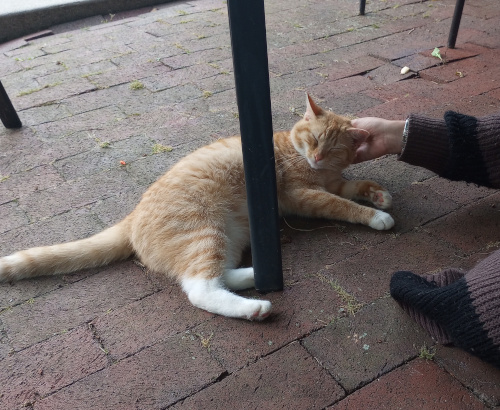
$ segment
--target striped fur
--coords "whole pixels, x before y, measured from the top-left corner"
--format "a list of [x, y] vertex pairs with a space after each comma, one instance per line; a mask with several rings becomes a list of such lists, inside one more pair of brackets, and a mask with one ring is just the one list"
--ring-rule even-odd
[[[67, 273], [86, 268], [100, 266], [135, 255], [150, 269], [176, 277], [194, 305], [212, 312], [227, 316], [261, 320], [269, 315], [272, 305], [267, 301], [247, 299], [230, 292], [253, 286], [253, 272], [251, 268], [237, 269], [242, 250], [249, 245], [249, 230], [241, 144], [240, 137], [230, 137], [199, 149], [181, 160], [147, 190], [135, 210], [118, 224], [90, 238], [64, 244], [28, 249], [0, 259], [0, 280], [8, 281], [45, 275]], [[306, 114], [290, 132], [277, 132], [274, 137], [279, 206], [281, 213], [335, 219], [364, 224], [376, 229], [390, 229], [393, 224], [392, 218], [384, 212], [355, 203], [350, 199], [365, 199], [382, 209], [390, 206], [391, 198], [388, 192], [372, 181], [345, 181], [340, 172], [352, 162], [357, 142], [367, 133], [353, 129], [349, 120], [321, 109], [308, 97]]]

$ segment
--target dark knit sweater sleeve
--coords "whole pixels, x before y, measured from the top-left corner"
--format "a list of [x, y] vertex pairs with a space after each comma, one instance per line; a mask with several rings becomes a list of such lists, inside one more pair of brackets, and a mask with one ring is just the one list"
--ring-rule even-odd
[[415, 114], [409, 116], [408, 138], [404, 149], [399, 159], [413, 165], [424, 167], [450, 180], [461, 180], [489, 187], [500, 188], [500, 113], [480, 118], [464, 115], [450, 111], [445, 114], [444, 119], [435, 119]]

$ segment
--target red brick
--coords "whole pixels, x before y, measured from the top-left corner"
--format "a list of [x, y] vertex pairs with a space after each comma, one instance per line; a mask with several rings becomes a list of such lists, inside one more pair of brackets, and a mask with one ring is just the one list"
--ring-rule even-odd
[[438, 269], [453, 266], [458, 258], [455, 254], [456, 250], [424, 232], [417, 231], [398, 235], [388, 233], [389, 240], [372, 247], [361, 248], [359, 254], [338, 263], [330, 265], [323, 271], [324, 275], [338, 282], [347, 292], [352, 294], [362, 302], [369, 303], [387, 294], [391, 277], [394, 272], [400, 270], [407, 270], [421, 274]]
[[392, 61], [393, 64], [401, 68], [406, 66], [410, 68], [410, 70], [417, 73], [428, 68], [437, 66], [437, 65], [441, 64], [440, 60], [435, 57], [431, 57], [422, 55], [424, 53], [417, 53]]
[[491, 91], [486, 94], [486, 95], [497, 99], [498, 100], [500, 100], [500, 88], [498, 88], [496, 89]]
[[180, 288], [170, 283], [170, 287], [164, 290], [101, 316], [92, 323], [101, 342], [114, 360], [118, 360], [136, 353], [146, 347], [151, 346], [171, 336], [185, 331], [213, 317], [213, 315], [192, 306]]
[[155, 92], [171, 88], [192, 81], [193, 77], [200, 79], [210, 77], [219, 74], [218, 70], [206, 64], [197, 65], [180, 69], [171, 71], [162, 75], [150, 76], [141, 80], [148, 89]]
[[401, 72], [400, 67], [391, 63], [388, 63], [384, 65], [365, 74], [368, 79], [372, 80], [376, 84], [384, 85], [391, 84], [407, 79], [415, 75], [412, 71], [408, 73], [403, 75]]
[[[440, 83], [444, 83], [456, 81], [460, 83], [461, 87], [465, 87], [472, 88], [472, 81], [478, 86], [483, 82], [487, 83], [482, 87], [490, 85], [494, 88], [498, 88], [498, 82], [495, 80], [500, 72], [500, 69], [494, 61], [490, 61], [480, 54], [477, 58], [469, 58], [462, 60], [454, 61], [431, 68], [420, 71], [420, 76], [424, 79]], [[494, 58], [498, 58], [498, 53], [496, 53]], [[482, 93], [478, 89], [477, 94]], [[470, 77], [473, 73], [475, 77]]]
[[[55, 161], [54, 167], [65, 180], [74, 182], [83, 177], [88, 177], [92, 178], [92, 175], [108, 171], [113, 168], [119, 168], [121, 159], [128, 164], [152, 154], [154, 145], [153, 141], [144, 139], [143, 136], [134, 136], [125, 140], [117, 141], [112, 143], [107, 147], [101, 147], [102, 141], [96, 137], [94, 149], [66, 158]], [[102, 178], [104, 183], [106, 178]]]
[[9, 200], [15, 199], [24, 196], [33, 194], [34, 191], [43, 190], [62, 183], [65, 181], [52, 165], [43, 165], [32, 169], [11, 175], [0, 184], [0, 203]]
[[465, 388], [448, 374], [440, 370], [434, 363], [420, 359], [417, 359], [372, 382], [367, 386], [349, 396], [329, 409], [375, 408], [379, 409], [412, 408], [422, 408], [439, 410], [445, 408], [455, 408], [482, 409], [486, 407]]
[[[497, 99], [492, 97], [487, 94], [483, 95], [476, 95], [469, 97], [465, 97], [453, 99], [450, 99], [449, 102], [439, 104], [427, 110], [423, 110], [422, 113], [427, 115], [431, 114], [436, 115], [438, 112], [442, 118], [445, 112], [451, 110], [473, 116], [483, 116], [500, 112], [500, 101]], [[455, 84], [458, 86], [458, 83], [454, 82], [445, 85], [450, 87]], [[461, 92], [462, 91], [457, 91], [456, 94], [458, 98]], [[453, 89], [449, 91], [453, 94]]]
[[427, 110], [435, 104], [434, 100], [422, 97], [412, 98], [409, 96], [399, 99], [395, 99], [385, 103], [367, 109], [357, 113], [357, 117], [366, 117], [370, 116], [383, 118], [393, 120], [398, 120], [405, 119], [409, 114], [414, 113], [423, 112]]
[[20, 90], [20, 92], [28, 92], [29, 94], [21, 96], [17, 99], [18, 108], [25, 108], [37, 106], [47, 102], [48, 101], [59, 101], [71, 96], [77, 95], [92, 91], [96, 89], [96, 86], [89, 82], [87, 79], [79, 77], [73, 77], [69, 79], [65, 76], [60, 79], [48, 84], [45, 79], [39, 79], [40, 86], [40, 90], [35, 92], [31, 92], [31, 89], [25, 90]]
[[6, 311], [2, 316], [2, 320], [8, 335], [9, 341], [16, 350], [22, 349], [49, 338], [53, 335], [79, 326], [84, 323], [143, 297], [153, 292], [152, 286], [147, 279], [140, 268], [130, 262], [123, 262], [104, 269], [100, 273], [33, 299]]
[[500, 194], [495, 194], [473, 204], [469, 205], [450, 215], [432, 222], [425, 227], [431, 235], [452, 244], [463, 252], [469, 254], [484, 249], [490, 244], [498, 242], [498, 232], [500, 228]]
[[[68, 117], [60, 118], [56, 121], [40, 123], [33, 127], [39, 138], [43, 140], [46, 144], [45, 151], [57, 143], [58, 155], [54, 155], [54, 159], [65, 157], [82, 151], [82, 140], [86, 139], [92, 144], [91, 147], [95, 146], [95, 140], [89, 137], [96, 130], [103, 132], [112, 130], [117, 124], [117, 119], [123, 119], [124, 115], [122, 111], [116, 107], [108, 103], [107, 106], [92, 110], [85, 110], [80, 114]], [[96, 96], [91, 94], [90, 99], [95, 99]], [[72, 141], [80, 137], [76, 144]]]
[[348, 77], [369, 71], [381, 66], [385, 63], [378, 59], [368, 56], [366, 56], [348, 60], [350, 61], [332, 61], [330, 66], [321, 69], [322, 73], [331, 81], [342, 78]]
[[334, 98], [348, 94], [355, 93], [378, 86], [365, 76], [359, 75], [355, 76], [349, 77], [333, 81], [328, 80], [322, 83], [312, 87], [309, 87], [308, 90], [312, 96], [321, 99]]
[[425, 345], [430, 346], [432, 342], [429, 336], [405, 314], [396, 302], [389, 298], [382, 298], [364, 308], [353, 316], [336, 320], [324, 329], [314, 333], [303, 340], [303, 345], [349, 394], [369, 383], [418, 355], [419, 349]]
[[[344, 171], [346, 178], [351, 179], [367, 179], [375, 181], [384, 187], [392, 194], [393, 194], [412, 187], [420, 182], [424, 181], [433, 176], [433, 173], [423, 168], [411, 166], [401, 161], [398, 161], [395, 155], [381, 157], [375, 160], [352, 165], [348, 169]], [[393, 211], [389, 209], [389, 214]]]
[[111, 196], [127, 190], [133, 188], [135, 181], [127, 173], [125, 167], [119, 168], [119, 161], [117, 161], [116, 167], [96, 174], [90, 175], [83, 179], [79, 179], [76, 181], [67, 182], [61, 185], [42, 191], [35, 191], [33, 195], [20, 198], [19, 201], [21, 207], [25, 210], [32, 220], [35, 220], [59, 214], [75, 208], [79, 208], [96, 202], [97, 200]]
[[2, 383], [2, 393], [0, 397], [0, 404], [4, 409], [25, 407], [39, 399], [55, 392], [108, 366], [108, 360], [105, 354], [93, 338], [92, 333], [86, 324], [72, 331], [53, 337], [46, 341], [11, 355], [4, 359], [0, 368], [0, 383]]
[[135, 355], [120, 361], [105, 369], [81, 380], [36, 403], [36, 409], [70, 408], [75, 409], [88, 409], [90, 405], [95, 408], [120, 408], [127, 409], [131, 408], [152, 409], [164, 408], [200, 390], [204, 387], [215, 382], [224, 372], [220, 365], [211, 358], [207, 350], [201, 346], [200, 342], [195, 338], [186, 337], [181, 334], [168, 339], [164, 342], [143, 350]]
[[[409, 66], [413, 71], [417, 71], [419, 72], [435, 66], [442, 66], [443, 64], [439, 58], [431, 55], [434, 49], [435, 48], [430, 49], [392, 62], [400, 67]], [[440, 47], [440, 54], [445, 62], [448, 63], [473, 57], [488, 51], [488, 49], [478, 45], [465, 43], [467, 44], [460, 44], [454, 49], [450, 49], [446, 47]], [[450, 78], [453, 80], [459, 78], [456, 76]]]
[[[206, 338], [210, 338], [210, 352], [228, 371], [232, 372], [245, 366], [272, 352], [325, 326], [336, 317], [343, 314], [338, 311], [344, 303], [329, 283], [319, 276], [312, 269], [308, 272], [296, 272], [294, 266], [291, 270], [285, 269], [285, 289], [281, 292], [271, 293], [259, 298], [272, 301], [273, 307], [271, 316], [262, 322], [249, 322], [216, 316], [213, 320], [205, 322], [191, 331], [192, 335], [201, 335]], [[247, 297], [259, 297], [254, 290], [240, 293]]]
[[[11, 230], [0, 236], [2, 244], [0, 251], [2, 256], [5, 256], [16, 251], [32, 247], [50, 245], [70, 241], [87, 237], [102, 230], [103, 226], [101, 222], [85, 208], [81, 208], [41, 221], [21, 226]], [[71, 225], [71, 229], [67, 228]]]
[[474, 184], [470, 184], [460, 181], [450, 181], [443, 178], [435, 177], [422, 182], [422, 186], [426, 189], [428, 188], [442, 196], [450, 199], [460, 205], [464, 205], [477, 202], [477, 201], [494, 193], [494, 190], [484, 187], [480, 187]]
[[455, 211], [459, 206], [454, 202], [437, 193], [428, 189], [424, 182], [414, 184], [402, 191], [397, 193], [393, 197], [393, 209], [391, 212], [397, 223], [395, 230], [397, 232], [405, 232], [419, 228], [431, 221]]
[[[401, 369], [388, 386], [410, 403], [405, 407], [432, 407], [438, 395], [440, 407], [465, 407], [470, 401], [456, 402], [456, 389], [474, 391], [488, 406], [499, 405], [495, 372], [491, 368], [472, 365], [460, 354], [451, 360], [438, 348], [436, 359], [446, 372], [431, 363], [423, 370], [435, 389], [424, 388], [415, 393], [414, 377], [406, 377], [404, 361], [415, 357], [426, 336], [387, 296], [389, 279], [394, 270], [410, 269], [422, 274], [452, 265], [468, 269], [498, 246], [498, 235], [494, 235], [496, 214], [478, 210], [491, 195], [485, 190], [439, 180], [429, 172], [386, 157], [347, 169], [347, 178], [375, 179], [393, 192], [395, 227], [391, 232], [376, 232], [365, 226], [323, 220], [286, 219], [302, 232], [283, 226], [292, 242], [282, 244], [286, 290], [264, 296], [275, 304], [272, 316], [260, 324], [213, 316], [191, 306], [177, 286], [163, 276], [127, 271], [125, 280], [115, 270], [105, 281], [100, 270], [0, 285], [0, 306], [7, 308], [0, 316], [0, 356], [3, 364], [12, 359], [25, 386], [35, 386], [39, 379], [21, 368], [30, 369], [28, 354], [35, 364], [53, 359], [44, 352], [76, 351], [75, 330], [54, 337], [51, 333], [84, 328], [88, 322], [95, 324], [93, 344], [111, 352], [106, 360], [118, 359], [101, 370], [89, 370], [77, 379], [70, 359], [55, 369], [62, 382], [44, 398], [36, 397], [35, 408], [168, 408], [181, 400], [207, 408], [221, 397], [240, 399], [233, 407], [241, 407], [247, 392], [240, 381], [259, 388], [248, 400], [260, 400], [269, 385], [272, 406], [289, 408], [327, 407], [346, 395], [315, 359], [338, 357], [338, 367], [325, 360], [331, 373], [352, 376], [351, 385], [361, 385], [392, 369]], [[213, 139], [239, 132], [235, 92], [230, 76], [221, 77], [220, 70], [232, 72], [226, 5], [222, 0], [199, 0], [194, 4], [168, 4], [133, 19], [101, 24], [102, 17], [84, 20], [95, 27], [82, 31], [82, 22], [57, 28], [61, 34], [8, 47], [0, 57], [0, 75], [25, 126], [19, 130], [0, 129], [0, 175], [11, 177], [0, 185], [7, 198], [1, 210], [0, 254], [26, 247], [85, 237], [120, 219], [134, 206], [143, 189], [179, 157]], [[448, 108], [480, 116], [500, 109], [498, 60], [500, 43], [498, 0], [477, 0], [466, 4], [455, 51], [444, 49], [456, 0], [369, 2], [366, 16], [358, 16], [358, 0], [336, 0], [334, 13], [331, 0], [309, 2], [268, 0], [265, 4], [275, 128], [291, 128], [304, 104], [304, 91], [309, 91], [336, 110], [400, 119], [414, 111], [440, 117]], [[95, 173], [107, 160], [91, 156], [97, 145], [96, 140], [134, 144], [129, 154], [133, 156], [141, 140], [174, 146], [174, 152], [135, 159], [111, 183], [102, 185]], [[398, 71], [403, 63], [418, 71], [440, 62], [428, 54], [438, 45], [449, 62], [434, 80], [451, 81], [440, 85], [421, 78], [402, 79]], [[337, 294], [343, 289], [365, 306], [353, 317], [346, 317], [345, 301]], [[475, 217], [467, 223], [467, 206], [493, 222], [490, 230], [481, 230]], [[310, 337], [321, 350], [312, 360], [297, 343]], [[155, 91], [130, 89], [128, 81], [144, 76]], [[352, 345], [351, 331], [369, 341], [367, 351]], [[57, 82], [61, 84], [19, 98], [17, 93]], [[29, 224], [21, 205], [27, 205], [40, 221]], [[396, 402], [383, 388], [385, 395], [368, 408]], [[55, 161], [68, 178], [64, 185], [50, 165]], [[165, 74], [157, 59], [177, 69]], [[90, 75], [101, 89], [88, 91]], [[90, 362], [75, 360], [75, 365], [86, 369]], [[215, 93], [208, 99], [200, 95], [204, 89]], [[16, 207], [10, 199], [20, 196], [22, 204]], [[55, 195], [34, 193], [36, 186]], [[245, 291], [243, 296], [260, 297], [255, 291]], [[82, 171], [90, 180], [74, 179]], [[9, 357], [9, 350], [28, 346]], [[465, 76], [452, 78], [459, 69]], [[412, 394], [423, 399], [416, 405]], [[262, 399], [258, 407], [270, 406]], [[215, 60], [218, 67], [205, 66]]]
[[231, 57], [231, 50], [229, 46], [215, 49], [199, 51], [194, 53], [185, 53], [161, 59], [161, 62], [167, 66], [173, 69], [180, 69], [186, 67], [192, 66], [197, 64], [217, 62], [218, 61], [227, 59]]
[[12, 201], [0, 205], [0, 234], [16, 228], [25, 224], [28, 223], [28, 220], [25, 213], [20, 209], [16, 201]]
[[443, 101], [444, 102], [450, 100], [450, 96], [444, 93], [445, 87], [441, 84], [434, 84], [420, 78], [412, 78], [405, 81], [398, 82], [394, 84], [379, 87], [365, 91], [364, 93], [374, 98], [382, 99], [389, 102], [395, 100], [404, 105], [406, 100], [421, 99], [434, 101], [434, 103]]
[[117, 195], [105, 199], [101, 199], [90, 207], [91, 211], [107, 226], [111, 226], [117, 223], [128, 215], [137, 205], [140, 201], [142, 195], [146, 190], [148, 186], [138, 186], [137, 188], [120, 193]]
[[88, 77], [88, 79], [91, 83], [100, 88], [112, 87], [119, 84], [130, 83], [133, 81], [140, 80], [146, 76], [157, 75], [163, 75], [171, 71], [171, 69], [160, 63], [155, 59], [149, 62], [145, 62], [131, 66], [118, 66], [113, 70], [109, 70], [103, 73], [96, 74]]
[[[329, 265], [342, 261], [358, 253], [360, 248], [370, 245], [374, 245], [387, 240], [387, 233], [379, 231], [363, 226], [339, 221], [319, 219], [310, 219], [287, 216], [283, 219], [281, 232], [285, 239], [282, 249], [283, 266], [285, 271], [289, 270], [292, 280], [315, 273]], [[314, 252], [309, 251], [314, 248]]]
[[463, 14], [470, 16], [475, 16], [479, 17], [483, 19], [490, 19], [493, 17], [500, 17], [500, 11], [494, 6], [498, 5], [492, 0], [481, 0], [483, 1], [473, 3], [469, 3], [465, 6], [464, 4], [464, 9]]
[[344, 396], [344, 391], [296, 341], [252, 365], [230, 375], [220, 382], [184, 400], [172, 407], [174, 409], [186, 409], [229, 408], [234, 409], [243, 407], [248, 408], [275, 409], [320, 409]]
[[471, 391], [478, 397], [491, 406], [500, 406], [500, 369], [486, 363], [464, 351], [454, 347], [442, 346], [438, 346], [434, 359], [437, 364]]
[[328, 109], [339, 114], [349, 116], [357, 115], [364, 110], [370, 109], [370, 107], [378, 106], [381, 102], [381, 101], [365, 95], [357, 93], [351, 93], [353, 94], [348, 94], [338, 97], [332, 96], [326, 99], [323, 105]]

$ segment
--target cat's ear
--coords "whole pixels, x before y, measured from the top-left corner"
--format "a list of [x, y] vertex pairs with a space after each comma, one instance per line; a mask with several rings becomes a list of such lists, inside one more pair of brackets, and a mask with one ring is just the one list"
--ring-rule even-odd
[[371, 134], [367, 131], [363, 129], [357, 128], [348, 128], [346, 131], [353, 139], [355, 143], [355, 146], [358, 147], [367, 140], [370, 135]]
[[314, 103], [314, 102], [310, 96], [306, 92], [306, 111], [304, 115], [304, 120], [308, 121], [315, 118], [323, 113], [323, 109]]

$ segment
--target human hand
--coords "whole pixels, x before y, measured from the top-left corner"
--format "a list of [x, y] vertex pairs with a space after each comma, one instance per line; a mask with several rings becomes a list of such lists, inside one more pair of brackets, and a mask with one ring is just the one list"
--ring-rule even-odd
[[371, 135], [357, 148], [354, 163], [357, 163], [377, 158], [387, 154], [400, 154], [402, 149], [402, 143], [405, 121], [394, 121], [373, 117], [366, 117], [351, 120], [353, 127], [366, 130]]

